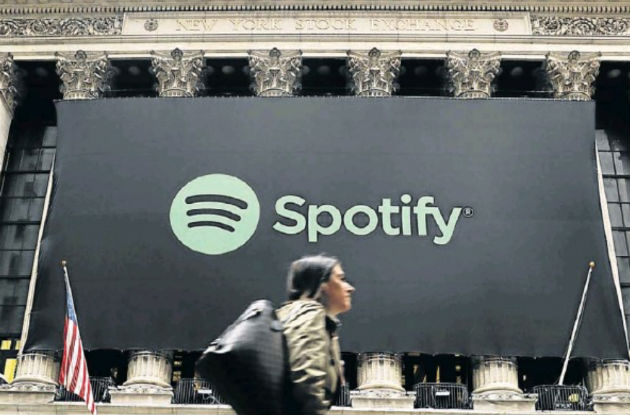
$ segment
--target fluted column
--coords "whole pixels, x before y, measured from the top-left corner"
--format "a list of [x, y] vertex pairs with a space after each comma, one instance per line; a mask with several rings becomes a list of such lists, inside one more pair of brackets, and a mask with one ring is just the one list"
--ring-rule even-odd
[[94, 53], [80, 50], [73, 54], [64, 54], [56, 53], [57, 59], [57, 72], [62, 82], [60, 89], [65, 100], [81, 100], [101, 98], [104, 92], [110, 89], [110, 82], [114, 72], [109, 61], [106, 53]]
[[357, 375], [358, 385], [357, 390], [353, 393], [352, 402], [352, 406], [356, 408], [366, 409], [375, 408], [383, 408], [412, 409], [414, 400], [413, 396], [407, 396], [401, 382], [402, 378], [402, 364], [401, 355], [392, 353], [360, 353], [358, 356], [358, 371]]
[[591, 100], [595, 90], [593, 84], [599, 72], [600, 63], [599, 60], [601, 54], [597, 53], [583, 54], [577, 51], [572, 51], [568, 55], [555, 53], [550, 53], [546, 55], [546, 59], [544, 63], [544, 67], [547, 77], [552, 89], [554, 98], [572, 100]]
[[475, 357], [473, 361], [473, 391], [472, 396], [474, 409], [485, 411], [517, 412], [526, 411], [534, 411], [536, 399], [534, 395], [526, 395], [518, 386], [518, 366], [515, 358], [505, 357]]
[[17, 94], [16, 81], [17, 81], [16, 68], [12, 55], [8, 53], [6, 54], [0, 54], [0, 99], [2, 102], [0, 105], [0, 161], [4, 160], [5, 151], [11, 122], [13, 117], [13, 113], [16, 105]]
[[491, 96], [493, 87], [492, 83], [495, 78], [500, 72], [500, 55], [498, 52], [482, 53], [475, 48], [468, 52], [447, 52], [446, 62], [447, 76], [447, 87], [449, 91], [454, 97], [471, 99], [480, 98], [488, 98]]
[[626, 360], [607, 360], [605, 361], [594, 361], [589, 364], [587, 376], [587, 385], [592, 398], [595, 412], [600, 413], [630, 413], [630, 362]]
[[197, 96], [199, 91], [203, 86], [203, 79], [202, 75], [205, 67], [204, 51], [184, 52], [177, 48], [168, 53], [151, 52], [152, 58], [152, 63], [151, 70], [157, 79], [156, 89], [160, 97], [192, 97]]
[[383, 52], [376, 48], [373, 48], [367, 53], [348, 51], [347, 65], [351, 80], [350, 88], [353, 94], [359, 96], [391, 96], [397, 88], [396, 80], [400, 72], [401, 62], [401, 51], [389, 52]]
[[133, 404], [137, 403], [150, 404], [166, 404], [170, 403], [173, 396], [173, 391], [170, 383], [172, 372], [173, 356], [172, 352], [143, 350], [131, 352], [128, 360], [127, 379], [122, 386], [114, 389], [110, 389], [112, 403], [117, 404]]
[[276, 48], [274, 48], [269, 51], [249, 51], [249, 68], [252, 81], [251, 88], [256, 96], [265, 97], [274, 97], [291, 96], [296, 95], [301, 87], [302, 52], [298, 50], [290, 51], [281, 51]]
[[55, 396], [58, 375], [59, 371], [59, 363], [52, 352], [41, 352], [31, 352], [18, 355], [18, 361], [15, 378], [10, 385], [4, 385], [0, 386], [0, 403], [20, 403], [43, 404], [51, 402]]

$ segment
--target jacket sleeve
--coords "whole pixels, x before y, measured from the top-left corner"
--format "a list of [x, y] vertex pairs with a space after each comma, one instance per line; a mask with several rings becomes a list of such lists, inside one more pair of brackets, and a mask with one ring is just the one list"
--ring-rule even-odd
[[293, 385], [293, 395], [295, 399], [301, 406], [301, 415], [320, 415], [325, 414], [330, 406], [330, 402], [325, 397], [326, 367], [328, 356], [327, 347], [328, 341], [325, 326], [325, 312], [322, 305], [303, 305], [296, 315], [285, 323], [284, 330], [289, 353], [290, 374]]

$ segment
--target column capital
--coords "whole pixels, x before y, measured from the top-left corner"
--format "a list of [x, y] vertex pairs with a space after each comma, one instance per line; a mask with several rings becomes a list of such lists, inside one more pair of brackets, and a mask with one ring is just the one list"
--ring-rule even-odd
[[630, 413], [630, 361], [626, 360], [607, 360], [601, 361], [595, 360], [588, 363], [588, 370], [586, 380], [593, 404], [596, 413], [608, 413], [612, 414], [625, 413]]
[[250, 75], [252, 80], [251, 88], [256, 95], [266, 97], [291, 96], [296, 94], [301, 87], [302, 50], [282, 51], [274, 48], [269, 51], [248, 51]]
[[398, 86], [395, 82], [400, 72], [401, 62], [401, 51], [387, 52], [383, 52], [376, 48], [372, 48], [368, 53], [363, 52], [347, 51], [347, 63], [352, 82], [351, 87], [352, 92], [358, 96], [391, 96]]
[[202, 76], [205, 66], [204, 51], [199, 51], [185, 52], [176, 48], [167, 53], [162, 53], [151, 51], [152, 59], [151, 71], [156, 77], [158, 82], [156, 89], [160, 97], [193, 97], [197, 95], [199, 91], [203, 86], [203, 80]]
[[599, 72], [600, 63], [599, 60], [601, 53], [596, 53], [582, 54], [577, 51], [572, 51], [568, 55], [556, 53], [548, 53], [543, 66], [552, 89], [554, 98], [570, 100], [590, 100], [595, 90], [593, 84]]
[[451, 51], [447, 52], [446, 62], [447, 76], [447, 89], [457, 98], [466, 98], [470, 99], [479, 98], [490, 98], [492, 91], [492, 83], [495, 78], [500, 72], [500, 52], [495, 52], [483, 53], [476, 49], [473, 49], [468, 52], [455, 52]]
[[94, 99], [102, 97], [103, 93], [110, 89], [110, 81], [113, 76], [114, 72], [105, 52], [87, 52], [79, 50], [73, 54], [68, 54], [56, 53], [57, 61], [57, 73], [62, 81], [60, 90], [63, 94], [63, 98], [69, 100], [75, 100]]
[[4, 54], [0, 54], [0, 98], [3, 102], [9, 112], [13, 114], [17, 101], [18, 90], [17, 87], [17, 68], [15, 64], [11, 53]]

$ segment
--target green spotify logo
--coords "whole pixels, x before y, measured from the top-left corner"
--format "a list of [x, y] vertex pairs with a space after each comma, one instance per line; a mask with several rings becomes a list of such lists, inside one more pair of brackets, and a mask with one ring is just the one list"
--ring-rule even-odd
[[257, 227], [260, 216], [260, 205], [256, 195], [250, 186], [238, 178], [223, 174], [210, 174], [198, 177], [186, 184], [176, 195], [171, 205], [170, 214], [170, 223], [173, 231], [180, 242], [192, 250], [209, 255], [219, 255], [233, 251], [245, 244], [253, 235]]

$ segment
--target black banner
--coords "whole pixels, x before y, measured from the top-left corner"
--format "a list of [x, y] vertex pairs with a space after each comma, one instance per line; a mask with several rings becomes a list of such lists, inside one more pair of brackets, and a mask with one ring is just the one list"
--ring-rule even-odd
[[291, 261], [303, 255], [324, 252], [337, 256], [356, 287], [353, 310], [343, 317], [342, 348], [351, 351], [416, 351], [436, 353], [561, 356], [567, 345], [590, 261], [597, 262], [575, 355], [608, 358], [626, 357], [621, 318], [606, 249], [596, 178], [593, 104], [545, 100], [362, 99], [346, 98], [126, 99], [57, 103], [59, 134], [53, 198], [40, 255], [39, 274], [27, 345], [31, 349], [60, 349], [65, 305], [60, 260], [66, 259], [85, 348], [200, 349], [215, 337], [253, 300], [266, 297], [278, 303], [284, 300], [286, 270]]

